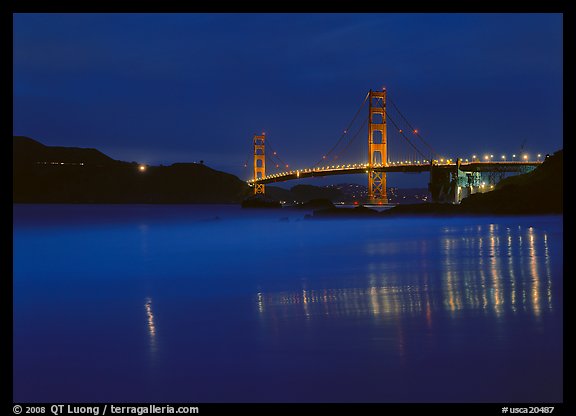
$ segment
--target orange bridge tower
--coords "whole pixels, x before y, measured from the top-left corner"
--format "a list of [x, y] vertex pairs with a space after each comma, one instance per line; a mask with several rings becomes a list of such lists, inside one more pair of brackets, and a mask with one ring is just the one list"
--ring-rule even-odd
[[[254, 153], [254, 181], [265, 177], [265, 132], [261, 135], [254, 135], [253, 141]], [[254, 195], [265, 194], [265, 184], [255, 183], [254, 186]]]
[[369, 95], [368, 144], [368, 203], [388, 203], [386, 191], [386, 173], [375, 169], [387, 165], [387, 147], [386, 124], [386, 89], [380, 91], [374, 91], [370, 90]]

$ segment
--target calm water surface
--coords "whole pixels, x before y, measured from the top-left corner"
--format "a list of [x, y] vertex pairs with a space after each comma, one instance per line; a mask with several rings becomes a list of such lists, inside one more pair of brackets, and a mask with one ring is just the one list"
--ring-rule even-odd
[[563, 352], [562, 331], [563, 239], [562, 217], [499, 217], [306, 220], [302, 211], [246, 211], [234, 206], [129, 206], [14, 205], [14, 400], [20, 402], [501, 402], [562, 402]]

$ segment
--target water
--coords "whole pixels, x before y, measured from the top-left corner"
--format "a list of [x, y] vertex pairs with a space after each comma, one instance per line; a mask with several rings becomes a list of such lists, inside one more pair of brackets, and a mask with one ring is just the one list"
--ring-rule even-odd
[[14, 205], [14, 400], [20, 402], [493, 402], [553, 403], [562, 401], [563, 352], [562, 331], [563, 243], [562, 216], [304, 220], [304, 211], [248, 211], [232, 206], [120, 206]]

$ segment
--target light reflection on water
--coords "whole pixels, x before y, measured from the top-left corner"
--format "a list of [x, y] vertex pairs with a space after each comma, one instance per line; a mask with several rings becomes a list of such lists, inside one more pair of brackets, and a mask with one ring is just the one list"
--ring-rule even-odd
[[[367, 265], [368, 287], [309, 289], [270, 293], [257, 293], [258, 312], [264, 317], [280, 323], [279, 316], [297, 316], [298, 312], [307, 319], [365, 315], [381, 318], [394, 319], [406, 314], [426, 314], [429, 321], [433, 313], [444, 311], [456, 316], [460, 311], [479, 311], [499, 317], [505, 313], [517, 313], [521, 311], [538, 319], [544, 311], [553, 311], [552, 282], [547, 233], [538, 237], [532, 227], [522, 228], [514, 233], [508, 227], [502, 239], [497, 223], [465, 228], [463, 237], [458, 229], [444, 228], [438, 242], [441, 268], [437, 281], [432, 280], [426, 270], [413, 274], [378, 271], [385, 268], [385, 264], [379, 264], [376, 259], [380, 253], [394, 254], [403, 248], [400, 243], [389, 247], [390, 242], [366, 244], [365, 249], [370, 261]], [[418, 253], [426, 258], [431, 255], [429, 241], [410, 241], [407, 245], [411, 253]], [[403, 281], [415, 282], [413, 284], [398, 284]]]
[[145, 306], [146, 316], [147, 325], [149, 334], [150, 348], [151, 353], [155, 353], [157, 349], [156, 340], [156, 326], [154, 320], [154, 315], [152, 309], [152, 298], [147, 298], [144, 305]]

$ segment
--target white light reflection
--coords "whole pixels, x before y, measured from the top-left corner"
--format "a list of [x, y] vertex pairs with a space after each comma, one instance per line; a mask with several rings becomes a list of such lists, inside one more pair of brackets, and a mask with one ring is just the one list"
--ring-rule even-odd
[[152, 309], [152, 298], [148, 297], [145, 302], [145, 308], [147, 320], [148, 333], [149, 333], [151, 352], [155, 352], [157, 347], [156, 342], [156, 326], [154, 320], [154, 315]]
[[536, 317], [539, 318], [541, 313], [540, 290], [540, 277], [538, 271], [537, 257], [535, 243], [535, 236], [533, 227], [528, 227], [528, 247], [530, 263], [530, 274], [532, 283], [531, 290], [531, 300], [532, 308]]
[[299, 292], [283, 292], [268, 294], [258, 294], [263, 306], [258, 308], [260, 314], [277, 315], [283, 315], [287, 310], [292, 309], [291, 314], [295, 314], [294, 307], [300, 308], [302, 316], [308, 318], [324, 316], [334, 317], [345, 316], [360, 316], [365, 315], [380, 316], [389, 315], [394, 316], [406, 313], [420, 313], [425, 304], [424, 293], [411, 286], [401, 287], [380, 287], [358, 288], [326, 289], [316, 290], [310, 289]]
[[[420, 318], [426, 326], [433, 327], [439, 314], [447, 313], [453, 319], [458, 319], [464, 313], [476, 313], [497, 318], [501, 321], [509, 314], [524, 314], [538, 320], [546, 312], [552, 311], [552, 274], [546, 233], [531, 228], [486, 223], [467, 227], [444, 227], [436, 239], [425, 243], [404, 240], [395, 246], [390, 241], [366, 243], [366, 251], [371, 260], [365, 264], [365, 287], [331, 288], [318, 288], [302, 287], [298, 290], [271, 293], [259, 292], [255, 298], [258, 313], [265, 328], [279, 333], [283, 327], [299, 319], [312, 326], [316, 321], [344, 318], [358, 319], [367, 318], [388, 329], [404, 325], [405, 319]], [[408, 268], [399, 268], [389, 262], [390, 257], [402, 252], [404, 248], [411, 253], [417, 253], [420, 257], [410, 261]], [[406, 328], [396, 328], [401, 332]]]
[[[546, 234], [540, 235], [532, 227], [513, 229], [507, 228], [503, 235], [497, 224], [488, 224], [477, 228], [476, 232], [452, 233], [451, 229], [444, 229], [441, 244], [445, 258], [443, 271], [444, 307], [453, 314], [462, 309], [474, 309], [481, 308], [486, 312], [494, 313], [497, 317], [508, 311], [515, 313], [520, 309], [531, 314], [538, 320], [544, 308], [552, 310], [551, 273]], [[541, 238], [543, 247], [538, 245]], [[545, 277], [541, 274], [545, 267]], [[506, 255], [507, 261], [502, 260]]]
[[510, 303], [513, 314], [517, 312], [516, 299], [516, 278], [514, 268], [514, 258], [512, 248], [512, 242], [513, 242], [510, 228], [506, 228], [506, 239], [507, 249], [506, 254], [508, 258], [508, 265], [507, 265], [510, 275], [510, 286], [511, 284], [510, 293]]
[[552, 277], [551, 269], [549, 253], [548, 242], [548, 238], [547, 234], [544, 234], [543, 237], [545, 263], [545, 265], [547, 280], [547, 293], [548, 309], [551, 310], [552, 308], [552, 288], [551, 275]]
[[499, 236], [497, 235], [498, 227], [495, 223], [488, 226], [489, 238], [489, 247], [490, 269], [494, 309], [495, 315], [501, 315], [503, 311], [504, 302], [502, 277], [504, 268], [503, 270], [499, 263], [500, 254], [499, 250], [500, 246]]

